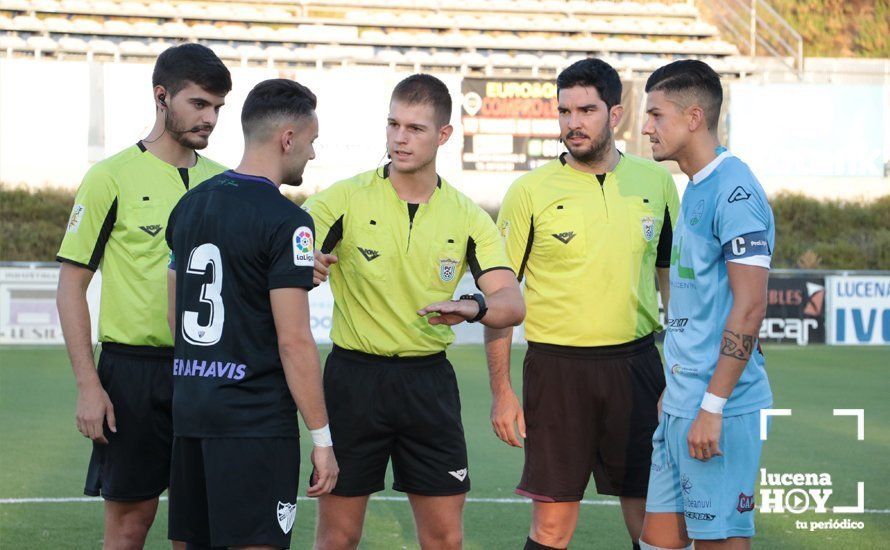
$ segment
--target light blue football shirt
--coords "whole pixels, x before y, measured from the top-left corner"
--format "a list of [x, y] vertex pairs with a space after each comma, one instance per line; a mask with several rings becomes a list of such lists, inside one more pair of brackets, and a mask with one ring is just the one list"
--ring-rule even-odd
[[[665, 358], [666, 384], [663, 408], [669, 415], [695, 419], [707, 387], [717, 365], [723, 330], [733, 301], [725, 262], [730, 261], [769, 268], [775, 241], [774, 218], [763, 189], [747, 165], [721, 147], [717, 149], [718, 157], [695, 175], [684, 192], [678, 222], [673, 234], [670, 276], [671, 285], [668, 326], [664, 349]], [[742, 415], [771, 406], [772, 396], [764, 365], [764, 359], [758, 344], [724, 409], [724, 416]]]

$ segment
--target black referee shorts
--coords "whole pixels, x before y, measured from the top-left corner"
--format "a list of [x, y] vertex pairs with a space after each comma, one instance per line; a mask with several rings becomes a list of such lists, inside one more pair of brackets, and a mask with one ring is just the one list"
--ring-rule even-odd
[[111, 433], [106, 423], [104, 432], [109, 444], [94, 443], [84, 490], [86, 495], [103, 497], [108, 500], [123, 501], [136, 501], [149, 500], [159, 496], [169, 485], [172, 441], [172, 371], [173, 349], [105, 343], [98, 362], [98, 376], [114, 407], [117, 432]]
[[665, 386], [662, 364], [653, 336], [649, 336], [621, 345], [585, 348], [529, 343], [523, 370], [523, 403], [527, 432], [524, 470], [516, 492], [542, 502], [572, 502], [581, 500], [592, 473], [599, 494], [629, 497], [646, 497], [652, 452], [652, 438], [657, 425], [657, 402]]
[[340, 470], [338, 481], [332, 493], [341, 496], [365, 496], [384, 489], [387, 464], [392, 457], [394, 477], [393, 490], [427, 496], [446, 496], [467, 493], [470, 485], [458, 387], [453, 369], [444, 352], [424, 357], [382, 357], [335, 347], [327, 359], [324, 375], [325, 396], [335, 452]]

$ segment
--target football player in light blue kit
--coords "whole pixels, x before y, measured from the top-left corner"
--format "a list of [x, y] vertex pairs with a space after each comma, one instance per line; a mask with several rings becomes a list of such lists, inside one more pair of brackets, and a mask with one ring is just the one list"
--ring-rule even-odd
[[690, 548], [693, 539], [697, 550], [717, 548], [749, 548], [754, 531], [754, 491], [762, 444], [759, 436], [760, 410], [772, 406], [772, 396], [757, 338], [766, 311], [768, 274], [775, 236], [773, 215], [763, 190], [748, 166], [718, 144], [717, 129], [723, 93], [718, 75], [703, 62], [683, 59], [656, 70], [647, 81], [647, 120], [642, 132], [650, 137], [655, 160], [675, 160], [690, 180], [683, 197], [678, 223], [674, 229], [670, 273], [669, 326], [664, 348], [666, 379], [661, 422], [653, 437], [653, 454], [641, 548]]

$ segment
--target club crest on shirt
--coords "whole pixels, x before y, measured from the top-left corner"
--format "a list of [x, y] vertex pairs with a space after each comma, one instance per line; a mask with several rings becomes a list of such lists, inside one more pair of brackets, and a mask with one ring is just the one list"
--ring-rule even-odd
[[314, 266], [314, 238], [311, 229], [305, 226], [301, 226], [296, 229], [292, 238], [292, 242], [294, 261], [294, 266]]
[[654, 238], [655, 232], [655, 219], [650, 216], [641, 218], [642, 227], [643, 235], [646, 241], [650, 241]]
[[85, 211], [85, 207], [81, 204], [75, 204], [72, 210], [67, 227], [67, 232], [73, 233], [77, 233], [78, 228], [83, 218]]
[[701, 199], [696, 205], [692, 213], [690, 220], [690, 225], [693, 226], [697, 225], [700, 221], [702, 217], [704, 211], [705, 201]]
[[444, 282], [451, 282], [455, 278], [459, 261], [451, 258], [439, 259], [439, 277]]
[[296, 503], [287, 503], [278, 501], [277, 508], [277, 517], [279, 525], [284, 533], [287, 534], [291, 529], [295, 520], [296, 508]]

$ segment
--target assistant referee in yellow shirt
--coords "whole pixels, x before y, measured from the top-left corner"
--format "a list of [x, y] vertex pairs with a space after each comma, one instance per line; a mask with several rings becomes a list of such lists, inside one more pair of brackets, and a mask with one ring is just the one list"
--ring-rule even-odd
[[592, 473], [599, 493], [619, 496], [627, 527], [635, 547], [642, 527], [658, 401], [666, 382], [653, 334], [660, 329], [655, 281], [657, 272], [663, 300], [667, 305], [671, 233], [679, 203], [675, 185], [668, 171], [652, 161], [619, 153], [612, 134], [622, 115], [620, 78], [613, 68], [599, 59], [583, 59], [563, 71], [557, 78], [558, 109], [561, 138], [569, 152], [518, 179], [507, 192], [497, 223], [506, 241], [510, 265], [526, 283], [526, 339], [530, 343], [524, 364], [522, 409], [510, 385], [509, 360], [512, 330], [486, 330], [486, 343], [493, 393], [492, 423], [498, 436], [510, 445], [521, 446], [514, 424], [525, 439], [525, 465], [517, 493], [534, 499], [533, 518], [526, 549], [567, 548], [577, 523], [580, 502]]
[[[105, 522], [104, 543], [106, 548], [141, 548], [156, 514], [159, 498], [169, 485], [172, 442], [172, 382], [173, 340], [167, 322], [167, 267], [170, 251], [163, 237], [170, 211], [187, 190], [226, 169], [195, 152], [206, 147], [224, 100], [232, 85], [230, 73], [220, 59], [207, 47], [192, 43], [169, 48], [158, 57], [153, 74], [153, 95], [156, 112], [155, 125], [147, 138], [94, 165], [82, 180], [57, 258], [61, 264], [57, 300], [61, 325], [78, 388], [76, 420], [78, 430], [94, 442], [84, 493], [105, 498]], [[102, 347], [97, 369], [94, 360], [86, 291], [97, 268], [102, 274], [99, 337]]]
[[[436, 151], [451, 137], [451, 98], [443, 81], [420, 73], [406, 78], [393, 90], [386, 133], [390, 164], [337, 183], [309, 199], [305, 206], [315, 221], [317, 240], [324, 253], [334, 252], [338, 258], [330, 273], [334, 302], [332, 337], [334, 348], [327, 360], [324, 376], [325, 399], [340, 476], [331, 494], [320, 497], [316, 549], [355, 548], [359, 543], [369, 495], [383, 489], [387, 464], [392, 458], [395, 490], [407, 493], [416, 521], [421, 548], [460, 548], [462, 543], [462, 507], [470, 482], [457, 383], [444, 351], [455, 338], [450, 326], [467, 320], [499, 328], [520, 324], [525, 311], [515, 274], [508, 265], [503, 243], [492, 220], [482, 209], [436, 174]], [[469, 268], [483, 294], [466, 295], [452, 302], [458, 282]]]

